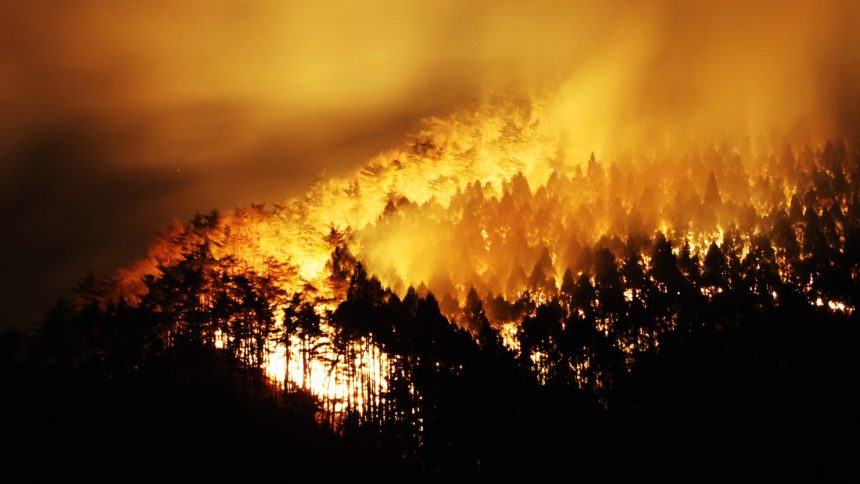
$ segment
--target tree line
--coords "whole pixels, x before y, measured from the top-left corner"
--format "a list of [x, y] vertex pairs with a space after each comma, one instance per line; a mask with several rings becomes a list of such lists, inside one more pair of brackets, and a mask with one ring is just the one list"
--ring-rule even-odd
[[[746, 232], [731, 228], [702, 248], [677, 234], [606, 236], [579, 251], [556, 284], [554, 257], [544, 249], [519, 291], [507, 297], [471, 286], [462, 298], [447, 291], [440, 298], [425, 284], [399, 292], [387, 287], [352, 253], [344, 235], [331, 230], [327, 290], [307, 284], [292, 291], [282, 281], [295, 279], [298, 268], [273, 258], [251, 265], [219, 252], [219, 239], [211, 236], [222, 220], [217, 212], [196, 216], [175, 238], [179, 251], [141, 281], [145, 289], [138, 300], [117, 296], [115, 280], [87, 273], [74, 301], [60, 301], [31, 335], [7, 331], [2, 338], [2, 369], [12, 397], [5, 402], [9, 414], [27, 415], [10, 432], [33, 450], [63, 451], [58, 444], [45, 445], [37, 436], [74, 447], [75, 434], [99, 430], [119, 444], [96, 447], [131, 460], [142, 452], [137, 437], [147, 434], [180, 453], [217, 454], [216, 441], [244, 464], [258, 457], [241, 449], [262, 449], [310, 474], [309, 462], [341, 461], [350, 472], [413, 474], [432, 477], [550, 475], [636, 477], [652, 473], [731, 473], [746, 469], [800, 475], [840, 474], [849, 468], [850, 452], [839, 440], [857, 430], [857, 402], [850, 387], [858, 366], [853, 350], [858, 334], [857, 295], [860, 291], [860, 224], [856, 186], [838, 181], [855, 178], [856, 164], [835, 150], [815, 165], [809, 186], [768, 215], [769, 228]], [[335, 402], [328, 392], [315, 392], [312, 360], [317, 360], [349, 390]], [[285, 349], [283, 372], [301, 369], [274, 382], [268, 369], [276, 346]], [[124, 423], [112, 431], [104, 414]], [[120, 406], [107, 409], [101, 398]]]

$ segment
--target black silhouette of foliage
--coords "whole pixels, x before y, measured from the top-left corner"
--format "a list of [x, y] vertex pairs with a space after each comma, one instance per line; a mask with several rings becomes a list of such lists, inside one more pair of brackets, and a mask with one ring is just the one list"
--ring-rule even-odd
[[[397, 293], [384, 285], [347, 249], [348, 234], [333, 228], [326, 241], [332, 249], [328, 283], [340, 299], [324, 301], [315, 287], [289, 292], [281, 282], [296, 275], [295, 267], [269, 260], [256, 270], [215, 252], [210, 232], [220, 224], [217, 212], [195, 217], [174, 243], [184, 250], [144, 280], [146, 292], [137, 302], [116, 295], [116, 281], [89, 273], [82, 279], [75, 302], [59, 301], [31, 335], [7, 331], [0, 338], [0, 368], [8, 389], [3, 411], [18, 416], [4, 431], [24, 455], [42, 447], [42, 454], [97, 455], [118, 465], [157, 461], [161, 456], [142, 442], [185, 456], [190, 470], [201, 457], [253, 468], [269, 457], [288, 473], [333, 477], [337, 467], [347, 476], [440, 478], [576, 476], [639, 478], [652, 473], [688, 477], [690, 471], [708, 475], [767, 472], [767, 477], [844, 477], [853, 463], [852, 448], [841, 445], [856, 435], [858, 402], [852, 383], [856, 377], [860, 280], [860, 157], [839, 142], [791, 163], [788, 176], [804, 179], [790, 198], [774, 205], [769, 213], [725, 226], [722, 238], [695, 250], [682, 232], [643, 234], [648, 209], [635, 212], [628, 237], [610, 233], [589, 246], [576, 237], [558, 253], [534, 244], [529, 273], [519, 262], [503, 275], [506, 296], [476, 287], [461, 290], [443, 277], [429, 285], [446, 290], [438, 298], [423, 285]], [[711, 171], [701, 193], [679, 191], [677, 199], [697, 209], [697, 223], [719, 225], [729, 213], [742, 213], [744, 187]], [[526, 221], [530, 210], [575, 189], [574, 182], [554, 174], [546, 186], [533, 191], [520, 173], [512, 178], [498, 206]], [[606, 169], [592, 156], [576, 181], [609, 188], [631, 183], [616, 165]], [[329, 373], [347, 382], [348, 395], [313, 394], [311, 364], [320, 360]], [[472, 218], [488, 200], [477, 182], [463, 192], [458, 209]], [[267, 375], [272, 343], [285, 347], [286, 373], [273, 382]], [[103, 437], [93, 448], [76, 447], [77, 435], [94, 433]], [[526, 227], [511, 227], [509, 242], [527, 240]], [[421, 141], [413, 149], [432, 154], [438, 147]], [[389, 218], [409, 201], [390, 201]], [[756, 181], [781, 193], [776, 179]], [[290, 374], [290, 362], [300, 363], [302, 375]], [[666, 209], [666, 217], [686, 217]]]

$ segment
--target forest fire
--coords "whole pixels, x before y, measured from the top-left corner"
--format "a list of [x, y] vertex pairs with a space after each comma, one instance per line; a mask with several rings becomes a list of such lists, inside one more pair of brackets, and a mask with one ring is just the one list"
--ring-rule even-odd
[[[799, 291], [811, 306], [852, 314], [856, 295], [831, 281], [858, 281], [858, 268], [847, 262], [857, 256], [858, 156], [855, 146], [838, 141], [819, 146], [793, 147], [790, 142], [705, 146], [699, 151], [663, 151], [645, 156], [630, 155], [609, 160], [570, 160], [558, 152], [547, 101], [500, 101], [488, 112], [435, 121], [404, 148], [383, 153], [346, 178], [319, 181], [305, 196], [268, 209], [258, 205], [226, 215], [201, 217], [192, 226], [177, 225], [154, 245], [149, 259], [119, 273], [113, 297], [144, 301], [150, 288], [144, 280], [161, 277], [165, 268], [186, 259], [198, 247], [205, 247], [212, 273], [248, 274], [265, 278], [264, 287], [281, 295], [268, 302], [274, 318], [260, 345], [266, 374], [283, 384], [305, 388], [329, 403], [332, 413], [365, 412], [367, 400], [388, 392], [389, 355], [378, 346], [335, 352], [341, 330], [331, 319], [355, 282], [355, 264], [361, 264], [376, 284], [402, 299], [413, 288], [419, 296], [434, 294], [444, 315], [478, 337], [482, 315], [508, 348], [520, 353], [530, 320], [540, 318], [541, 308], [559, 305], [560, 331], [569, 317], [595, 319], [596, 328], [630, 358], [658, 343], [660, 333], [676, 326], [671, 319], [658, 326], [640, 327], [656, 294], [681, 296], [691, 286], [712, 305], [741, 293], [779, 305], [786, 287]], [[295, 336], [283, 315], [304, 305], [320, 320], [317, 331]], [[547, 352], [534, 348], [529, 356], [545, 382], [551, 363]], [[605, 386], [597, 373], [587, 377], [574, 371], [578, 383]], [[621, 317], [634, 324], [628, 336], [616, 336]], [[589, 356], [572, 367], [594, 368]], [[217, 294], [203, 294], [201, 302], [218, 300]]]
[[[510, 303], [528, 291], [534, 299], [560, 290], [566, 269], [577, 275], [593, 270], [593, 246], [608, 247], [618, 260], [639, 251], [642, 270], [649, 271], [650, 253], [641, 250], [658, 231], [672, 242], [672, 254], [701, 267], [710, 251], [724, 264], [744, 262], [752, 250], [773, 251], [772, 262], [784, 282], [801, 275], [793, 258], [809, 258], [818, 242], [843, 253], [852, 235], [850, 219], [855, 212], [856, 152], [841, 142], [794, 151], [787, 139], [776, 146], [711, 146], [700, 152], [663, 153], [642, 158], [630, 157], [599, 163], [594, 157], [582, 162], [560, 158], [541, 131], [551, 130], [540, 114], [515, 103], [502, 102], [492, 115], [475, 116], [471, 125], [455, 117], [446, 123], [438, 120], [406, 148], [384, 153], [347, 178], [320, 181], [306, 196], [269, 209], [257, 206], [218, 218], [200, 236], [212, 242], [214, 259], [228, 260], [239, 269], [267, 273], [278, 266], [277, 283], [290, 293], [312, 286], [331, 311], [345, 294], [329, 284], [332, 275], [331, 255], [338, 246], [361, 263], [383, 284], [403, 296], [410, 285], [456, 303], [444, 308], [449, 317], [457, 316], [471, 287], [476, 289], [486, 304], [498, 296]], [[153, 247], [150, 258], [120, 273], [119, 289], [124, 297], [140, 298], [143, 276], [156, 273], [157, 265], [177, 260], [187, 248], [174, 242], [188, 229], [178, 224]]]
[[[14, 207], [1, 213], [21, 235], [2, 248], [11, 269], [0, 296], [15, 300], [30, 280], [47, 292], [63, 273], [93, 262], [71, 298], [60, 300], [33, 329], [0, 333], [0, 373], [9, 384], [10, 441], [36, 456], [71, 450], [111, 462], [161, 462], [165, 455], [187, 457], [190, 469], [232, 463], [243, 471], [273, 465], [287, 477], [435, 479], [539, 478], [723, 477], [756, 470], [798, 478], [852, 468], [844, 443], [856, 433], [856, 346], [860, 328], [860, 35], [850, 21], [860, 14], [856, 1], [727, 1], [714, 6], [677, 0], [630, 2], [444, 2], [413, 4], [380, 0], [337, 6], [289, 0], [248, 6], [228, 0], [120, 12], [103, 0], [90, 0], [77, 9], [36, 5], [0, 19], [0, 74], [0, 98], [11, 122], [0, 122], [0, 154], [16, 160], [0, 181]], [[204, 206], [219, 207], [164, 226], [145, 252], [137, 233]], [[79, 435], [93, 435], [95, 451], [80, 443]]]

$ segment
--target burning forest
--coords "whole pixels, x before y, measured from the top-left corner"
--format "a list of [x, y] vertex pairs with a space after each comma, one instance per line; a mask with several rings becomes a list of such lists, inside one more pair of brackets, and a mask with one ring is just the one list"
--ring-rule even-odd
[[[560, 35], [538, 34], [524, 49], [495, 39], [514, 63], [541, 79], [505, 85], [506, 61], [488, 70], [481, 95], [428, 117], [385, 149], [331, 174], [322, 171], [293, 195], [206, 210], [164, 226], [141, 258], [81, 277], [72, 297], [60, 299], [33, 328], [2, 333], [2, 371], [12, 393], [3, 409], [18, 456], [90, 462], [92, 476], [149, 462], [168, 465], [159, 455], [182, 456], [179, 468], [197, 477], [224, 469], [338, 478], [597, 477], [732, 477], [745, 473], [806, 479], [848, 476], [857, 419], [853, 382], [860, 287], [860, 142], [857, 129], [857, 52], [841, 20], [853, 8], [840, 2], [757, 9], [740, 1], [716, 11], [669, 2], [612, 16], [620, 30], [553, 47], [567, 54], [564, 68], [535, 60]], [[603, 9], [571, 7], [584, 28], [608, 15]], [[538, 27], [552, 16], [532, 12], [522, 21]], [[502, 14], [494, 28], [521, 24]], [[700, 40], [699, 57], [687, 51], [690, 40]], [[463, 66], [463, 78], [478, 76]]]

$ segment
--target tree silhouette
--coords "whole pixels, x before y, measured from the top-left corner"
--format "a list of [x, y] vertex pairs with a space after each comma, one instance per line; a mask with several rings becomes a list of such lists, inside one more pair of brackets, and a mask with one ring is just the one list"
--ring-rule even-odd
[[[726, 146], [668, 166], [685, 170], [672, 178], [656, 174], [653, 160], [624, 170], [620, 162], [603, 166], [591, 155], [585, 172], [553, 173], [545, 185], [532, 187], [520, 172], [500, 188], [470, 180], [450, 201], [457, 220], [436, 219], [447, 249], [462, 248], [428, 283], [404, 289], [410, 277], [392, 277], [379, 260], [362, 261], [350, 251], [358, 232], [331, 227], [321, 242], [331, 253], [323, 278], [306, 282], [290, 260], [230, 246], [254, 241], [237, 226], [240, 216], [200, 215], [173, 232], [134, 293], [122, 278], [86, 273], [72, 301], [58, 302], [31, 335], [11, 331], [0, 335], [0, 372], [7, 383], [3, 411], [21, 418], [9, 423], [10, 441], [28, 443], [40, 438], [56, 449], [82, 453], [67, 436], [95, 432], [112, 440], [96, 448], [105, 455], [142, 452], [140, 442], [156, 440], [172, 451], [240, 458], [239, 448], [278, 448], [277, 458], [294, 455], [305, 469], [316, 454], [328, 468], [340, 464], [359, 475], [364, 463], [413, 466], [424, 478], [539, 477], [536, 473], [581, 477], [591, 465], [601, 477], [641, 477], [650, 470], [687, 475], [684, 466], [723, 470], [787, 468], [786, 474], [850, 468], [851, 456], [837, 444], [854, 433], [857, 399], [850, 390], [857, 366], [852, 347], [858, 336], [856, 307], [860, 290], [860, 160], [855, 147], [836, 142], [823, 148], [784, 152], [761, 161], [768, 166], [747, 177], [750, 164]], [[444, 211], [436, 202], [420, 205], [392, 192], [379, 223], [398, 230], [397, 222]], [[271, 375], [281, 351], [286, 361], [282, 375]], [[424, 142], [421, 153], [436, 155], [443, 146]], [[255, 205], [242, 216], [266, 217], [266, 211]], [[513, 140], [523, 127], [511, 124], [503, 130]], [[363, 194], [357, 184], [349, 190], [353, 198]], [[557, 289], [556, 268], [565, 268]]]

